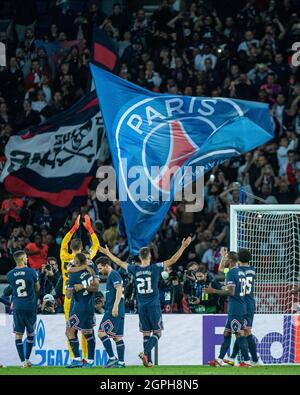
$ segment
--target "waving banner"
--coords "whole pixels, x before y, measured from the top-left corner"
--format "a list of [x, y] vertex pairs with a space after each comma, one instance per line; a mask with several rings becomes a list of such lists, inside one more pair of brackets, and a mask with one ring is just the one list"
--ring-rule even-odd
[[[97, 159], [105, 160], [110, 156], [104, 133], [102, 116], [100, 111], [96, 93], [94, 89], [71, 107], [58, 115], [51, 118], [41, 125], [30, 128], [10, 138], [5, 151], [5, 156], [7, 160], [0, 178], [0, 182], [4, 182], [5, 189], [9, 192], [19, 195], [40, 198], [48, 202], [51, 206], [63, 208], [73, 206], [77, 206], [82, 203], [87, 194], [88, 185], [97, 172]], [[96, 28], [94, 32], [93, 54], [92, 59], [97, 65], [116, 72], [119, 60], [115, 46], [103, 30]], [[54, 56], [60, 53], [61, 48], [69, 48], [71, 41], [63, 44], [48, 43], [36, 40], [36, 46], [44, 46], [49, 56]]]
[[51, 118], [43, 124], [30, 128], [20, 135], [12, 136], [6, 146], [5, 153], [7, 160], [0, 179], [4, 184], [6, 190], [17, 195], [34, 197], [43, 199], [53, 206], [66, 207], [70, 205], [75, 197], [86, 196], [88, 185], [96, 171], [95, 165], [98, 158], [105, 160], [108, 155], [108, 150], [104, 135], [103, 121], [95, 91], [86, 95], [86, 96], [69, 109]]
[[[202, 166], [205, 172], [217, 164], [232, 157], [237, 156], [269, 141], [273, 136], [273, 130], [267, 104], [222, 98], [212, 98], [159, 94], [144, 89], [118, 77], [98, 67], [90, 65], [95, 83], [116, 173], [122, 209], [131, 253], [137, 253], [140, 247], [147, 245], [159, 227], [172, 203], [176, 191], [184, 186], [183, 177], [176, 177], [176, 173], [180, 173], [180, 169], [190, 167], [193, 179], [197, 178], [197, 166]], [[137, 176], [139, 182], [138, 188], [152, 191], [139, 198], [132, 192], [137, 186]]]

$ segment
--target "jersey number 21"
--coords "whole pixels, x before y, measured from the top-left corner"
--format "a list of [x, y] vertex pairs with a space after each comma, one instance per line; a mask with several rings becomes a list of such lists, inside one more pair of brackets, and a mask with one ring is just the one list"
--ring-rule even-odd
[[137, 278], [137, 289], [139, 294], [148, 294], [153, 292], [151, 280], [151, 277], [148, 277], [144, 278]]

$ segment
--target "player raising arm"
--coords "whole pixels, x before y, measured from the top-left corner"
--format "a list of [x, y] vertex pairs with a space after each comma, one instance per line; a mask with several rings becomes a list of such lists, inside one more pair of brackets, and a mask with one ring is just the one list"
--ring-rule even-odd
[[132, 265], [122, 261], [111, 253], [107, 246], [105, 248], [101, 247], [99, 251], [103, 253], [115, 263], [133, 275], [136, 291], [137, 289], [137, 301], [140, 325], [140, 329], [143, 334], [144, 351], [138, 355], [142, 360], [145, 367], [153, 367], [151, 356], [152, 350], [156, 345], [160, 337], [163, 327], [161, 310], [158, 284], [162, 272], [175, 264], [192, 241], [191, 236], [186, 239], [183, 239], [180, 247], [176, 253], [169, 259], [163, 262], [151, 264], [151, 252], [150, 248], [146, 247], [141, 248], [139, 252], [139, 257], [140, 263], [137, 265]]
[[[190, 237], [187, 238], [182, 240], [182, 242], [181, 246], [173, 256], [169, 259], [159, 264], [159, 265], [163, 265], [164, 270], [169, 268], [177, 262], [182, 255], [184, 251], [189, 245], [193, 239]], [[112, 253], [109, 249], [107, 245], [105, 245], [105, 248], [101, 246], [99, 247], [99, 251], [105, 255], [109, 258], [120, 267], [126, 270], [128, 270], [128, 266], [131, 266], [127, 262], [123, 261], [114, 255]], [[140, 251], [144, 249], [149, 247], [143, 247]], [[139, 256], [140, 260], [142, 261], [140, 254]]]

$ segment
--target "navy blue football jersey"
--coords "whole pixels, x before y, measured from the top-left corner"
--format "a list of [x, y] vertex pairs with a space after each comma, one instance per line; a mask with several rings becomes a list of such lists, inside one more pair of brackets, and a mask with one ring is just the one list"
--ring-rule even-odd
[[[86, 310], [90, 311], [94, 311], [95, 303], [95, 292], [89, 292], [85, 289], [83, 289], [78, 292], [73, 291], [72, 302], [72, 310], [84, 311]], [[86, 287], [91, 285], [93, 281], [93, 276], [86, 270], [75, 273], [69, 273], [68, 277], [68, 281], [67, 288], [72, 289], [75, 284], [81, 284]]]
[[37, 299], [35, 291], [35, 285], [38, 281], [38, 275], [36, 271], [28, 267], [24, 267], [20, 268], [16, 267], [10, 271], [7, 275], [7, 280], [13, 290], [12, 297], [14, 309], [27, 310], [36, 310]]
[[[121, 276], [116, 270], [112, 270], [107, 279], [106, 290], [105, 308], [105, 312], [111, 314], [114, 304], [116, 296], [116, 288], [119, 284], [123, 286], [123, 281]], [[124, 296], [122, 296], [121, 301], [120, 299], [119, 306], [118, 315], [122, 317], [125, 315], [125, 303]]]
[[240, 268], [244, 271], [246, 278], [246, 283], [245, 300], [247, 309], [247, 313], [254, 313], [256, 309], [255, 294], [255, 286], [256, 274], [255, 267], [251, 265], [247, 266], [240, 266]]
[[146, 266], [132, 265], [128, 265], [128, 272], [132, 274], [134, 278], [134, 281], [137, 293], [137, 301], [139, 306], [147, 304], [151, 304], [160, 306], [160, 295], [158, 285], [161, 274], [164, 269], [164, 263], [160, 262]]
[[228, 271], [226, 278], [227, 285], [235, 285], [235, 292], [233, 296], [228, 296], [228, 314], [233, 315], [243, 315], [247, 313], [246, 308], [245, 296], [246, 290], [246, 277], [244, 271], [239, 267], [234, 267]]

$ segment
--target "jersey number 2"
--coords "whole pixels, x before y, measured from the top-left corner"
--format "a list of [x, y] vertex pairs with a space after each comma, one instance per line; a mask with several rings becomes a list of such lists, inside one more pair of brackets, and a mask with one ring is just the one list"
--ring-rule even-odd
[[18, 286], [17, 289], [17, 296], [20, 297], [27, 297], [26, 284], [24, 279], [20, 279], [16, 280], [16, 285]]

